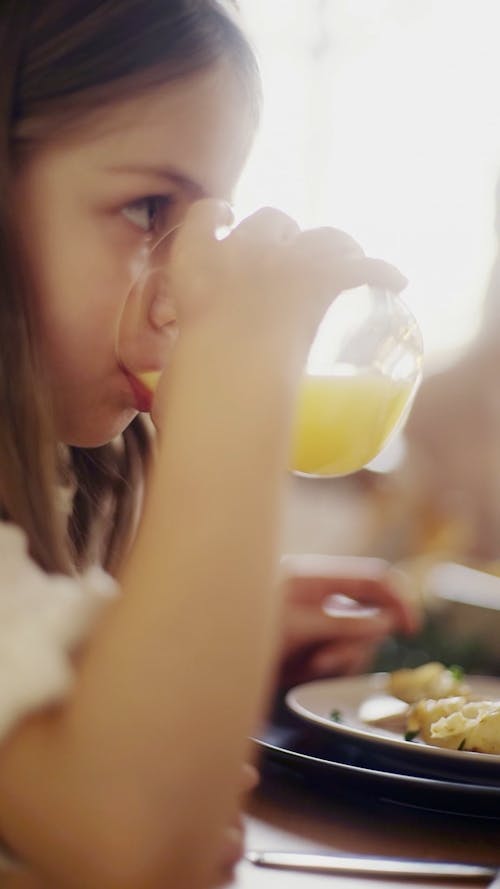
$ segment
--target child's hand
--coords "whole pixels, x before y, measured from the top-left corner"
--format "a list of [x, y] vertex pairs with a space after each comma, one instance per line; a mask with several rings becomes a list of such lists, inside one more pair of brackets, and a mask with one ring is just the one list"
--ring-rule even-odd
[[415, 608], [400, 593], [405, 577], [380, 559], [318, 555], [289, 556], [284, 560], [286, 592], [282, 643], [280, 683], [287, 685], [327, 675], [355, 674], [367, 670], [379, 646], [385, 637], [396, 632], [409, 634], [418, 630], [419, 620]]
[[[181, 340], [191, 330], [202, 327], [202, 339], [211, 336], [213, 350], [223, 354], [228, 374], [238, 365], [255, 367], [264, 387], [271, 383], [273, 374], [292, 386], [302, 370], [316, 330], [329, 305], [341, 291], [367, 283], [399, 292], [407, 282], [395, 268], [380, 260], [367, 258], [358, 244], [348, 234], [332, 228], [301, 231], [291, 218], [276, 209], [264, 208], [245, 219], [224, 238], [218, 239], [220, 229], [231, 224], [232, 214], [229, 204], [213, 199], [206, 199], [193, 203], [173, 241], [166, 259], [166, 284], [169, 300], [173, 303]], [[160, 381], [154, 401], [152, 415], [156, 425], [161, 426], [169, 374], [167, 369]]]
[[175, 302], [180, 331], [206, 317], [242, 332], [257, 345], [263, 336], [272, 336], [274, 342], [284, 342], [286, 352], [293, 352], [293, 345], [299, 345], [301, 362], [319, 323], [328, 306], [340, 291], [368, 283], [399, 291], [407, 282], [396, 269], [384, 262], [366, 257], [361, 248], [349, 235], [330, 227], [302, 232], [291, 218], [277, 209], [263, 208], [244, 220], [225, 238], [217, 240], [217, 230], [232, 223], [231, 209], [224, 202], [206, 199], [192, 204], [175, 239], [168, 260], [168, 277], [170, 292]]

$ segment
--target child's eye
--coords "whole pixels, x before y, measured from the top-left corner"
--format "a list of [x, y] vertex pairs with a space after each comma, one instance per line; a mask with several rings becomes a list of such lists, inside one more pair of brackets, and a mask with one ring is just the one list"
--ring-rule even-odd
[[167, 196], [158, 195], [145, 197], [131, 203], [122, 209], [122, 213], [126, 219], [146, 233], [148, 233], [161, 230], [164, 223], [165, 212], [170, 200]]

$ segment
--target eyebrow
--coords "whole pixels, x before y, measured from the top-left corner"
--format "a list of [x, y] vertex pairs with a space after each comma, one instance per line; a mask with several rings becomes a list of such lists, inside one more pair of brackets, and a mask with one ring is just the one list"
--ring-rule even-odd
[[132, 174], [146, 176], [154, 176], [160, 179], [168, 179], [184, 190], [192, 194], [197, 198], [210, 197], [210, 193], [200, 183], [174, 168], [143, 165], [124, 165], [122, 166], [113, 166], [108, 168], [109, 172]]

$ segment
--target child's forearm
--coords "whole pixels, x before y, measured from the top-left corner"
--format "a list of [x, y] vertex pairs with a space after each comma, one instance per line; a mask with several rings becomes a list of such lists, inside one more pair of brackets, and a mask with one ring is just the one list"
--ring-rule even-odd
[[[218, 738], [218, 718], [232, 714], [225, 741], [240, 737], [252, 727], [269, 661], [274, 604], [272, 595], [279, 545], [281, 500], [286, 478], [285, 470], [291, 393], [290, 383], [272, 377], [269, 357], [261, 355], [258, 362], [251, 347], [232, 344], [240, 362], [229, 375], [227, 355], [221, 355], [209, 340], [194, 336], [179, 347], [166, 396], [167, 407], [156, 467], [149, 482], [143, 519], [136, 545], [123, 572], [122, 620], [133, 613], [151, 635], [147, 647], [151, 653], [155, 638], [159, 647], [152, 668], [152, 681], [164, 669], [166, 697], [172, 696], [177, 715], [174, 721], [165, 716], [165, 726], [185, 724], [188, 734], [203, 724], [205, 734], [213, 723], [214, 738]], [[130, 648], [119, 646], [120, 650], [136, 676]], [[187, 705], [184, 710], [172, 687], [177, 683]], [[192, 673], [186, 671], [189, 650], [195, 659]], [[138, 653], [146, 643], [138, 634], [136, 641]], [[196, 713], [190, 704], [199, 696]], [[143, 692], [137, 706], [144, 706]], [[130, 626], [135, 632], [136, 624], [131, 618]]]
[[[168, 878], [178, 887], [203, 885], [219, 832], [234, 806], [245, 741], [259, 713], [274, 651], [275, 573], [293, 384], [274, 369], [272, 350], [258, 352], [244, 337], [223, 347], [224, 339], [197, 329], [180, 341], [172, 368], [157, 464], [151, 476], [138, 538], [121, 576], [123, 595], [90, 644], [83, 658], [74, 700], [57, 733], [58, 778], [47, 783], [44, 808], [97, 846], [97, 858], [115, 855], [131, 871], [150, 861], [152, 887]], [[50, 857], [41, 830], [29, 850], [50, 871]], [[60, 850], [58, 866], [70, 868], [72, 885], [78, 887], [78, 842], [66, 864]], [[36, 809], [43, 793], [38, 780]], [[228, 360], [227, 349], [234, 349], [235, 361]], [[195, 850], [186, 859], [187, 846]]]
[[[285, 479], [290, 384], [267, 376], [265, 355], [257, 363], [250, 347], [231, 376], [226, 355], [218, 355], [211, 343], [194, 337], [179, 348], [166, 396], [167, 408], [156, 466], [148, 486], [144, 515], [137, 541], [122, 574], [123, 598], [115, 624], [133, 614], [150, 633], [147, 649], [151, 652], [156, 637], [159, 650], [152, 666], [153, 678], [164, 668], [167, 697], [176, 681], [190, 701], [189, 686], [195, 699], [202, 683], [208, 690], [194, 712], [189, 705], [184, 712], [172, 691], [173, 705], [179, 710], [175, 724], [184, 719], [190, 730], [206, 720], [207, 729], [218, 705], [222, 716], [232, 709], [230, 733], [238, 737], [251, 726], [269, 658], [269, 621], [275, 607], [270, 592], [274, 585], [279, 543], [281, 501]], [[130, 647], [119, 646], [121, 655], [134, 671], [147, 665], [133, 664]], [[196, 659], [193, 674], [185, 674], [189, 649]], [[245, 703], [233, 699], [236, 690], [245, 695]], [[136, 641], [138, 652], [146, 644], [139, 634]], [[137, 706], [145, 705], [143, 692]], [[135, 631], [136, 623], [130, 619], [130, 627]]]

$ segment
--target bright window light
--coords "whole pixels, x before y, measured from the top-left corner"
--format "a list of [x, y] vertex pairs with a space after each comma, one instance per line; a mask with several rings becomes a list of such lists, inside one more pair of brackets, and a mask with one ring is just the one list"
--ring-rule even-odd
[[240, 0], [242, 12], [260, 58], [264, 82], [265, 106], [261, 128], [237, 197], [237, 212], [243, 216], [262, 204], [273, 204], [292, 214], [303, 226], [330, 224], [347, 230], [359, 240], [366, 251], [396, 263], [411, 281], [405, 297], [422, 326], [429, 364], [447, 362], [477, 331], [482, 300], [496, 246], [493, 231], [495, 183], [500, 169], [500, 120], [498, 90], [500, 79], [500, 2], [494, 0]]

